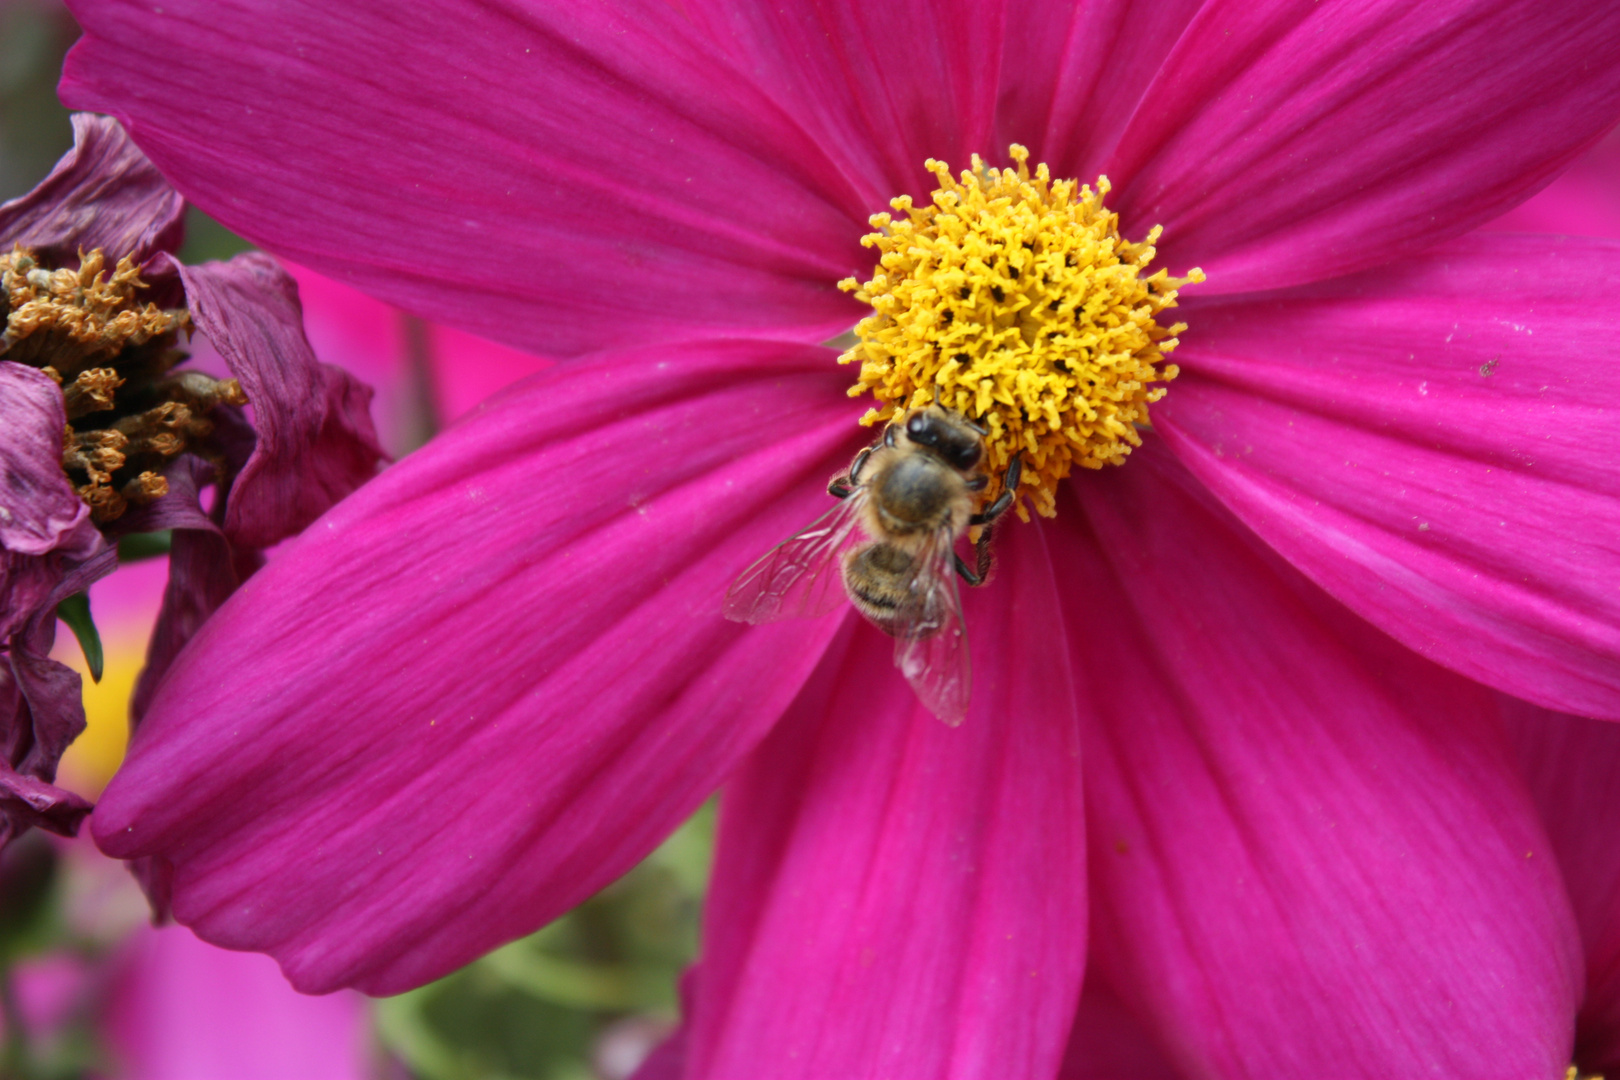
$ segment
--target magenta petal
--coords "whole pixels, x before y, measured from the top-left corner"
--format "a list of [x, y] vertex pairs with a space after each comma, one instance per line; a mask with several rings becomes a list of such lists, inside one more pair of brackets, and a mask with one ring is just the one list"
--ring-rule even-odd
[[1079, 1008], [1057, 1080], [1182, 1080], [1182, 1075], [1172, 1067], [1154, 1038], [1108, 988], [1093, 966], [1088, 972]]
[[733, 342], [623, 354], [552, 369], [521, 383], [355, 493], [287, 545], [209, 620], [172, 667], [93, 819], [98, 843], [116, 857], [160, 856], [172, 864], [173, 913], [210, 942], [273, 953], [298, 987], [313, 992], [350, 984], [375, 993], [398, 992], [438, 976], [559, 914], [628, 868], [701, 801], [786, 708], [837, 626], [831, 619], [746, 629], [719, 616], [726, 585], [753, 559], [820, 513], [826, 481], [861, 441], [832, 352], [811, 347]]
[[1081, 699], [1095, 703], [1095, 722], [1084, 726], [1096, 965], [1132, 1011], [1147, 1021], [1183, 1073], [1194, 1076], [1561, 1077], [1569, 1058], [1581, 965], [1574, 921], [1536, 816], [1502, 739], [1488, 692], [1405, 651], [1316, 590], [1222, 511], [1153, 439], [1124, 468], [1080, 478], [1079, 503], [1059, 508], [1071, 525], [1053, 557], [1074, 572], [1058, 579], [1067, 611], [1097, 628], [1077, 638]]
[[1505, 696], [1499, 700], [1510, 735], [1556, 854], [1584, 941], [1586, 956], [1586, 994], [1577, 1023], [1576, 1059], [1585, 1075], [1620, 1071], [1620, 919], [1615, 918], [1620, 905], [1620, 817], [1620, 725], [1550, 712]]
[[49, 266], [76, 265], [80, 250], [104, 249], [113, 264], [127, 255], [139, 266], [157, 252], [171, 250], [179, 244], [183, 222], [184, 202], [114, 119], [81, 115], [72, 117], [76, 145], [33, 191], [0, 207], [0, 248], [9, 251], [15, 243], [31, 249]]
[[236, 546], [264, 549], [297, 532], [374, 474], [382, 455], [369, 412], [371, 391], [340, 369], [318, 362], [305, 337], [295, 281], [268, 256], [251, 252], [228, 261], [178, 267], [193, 320], [229, 364], [254, 410], [255, 448], [229, 491], [224, 533]]
[[1162, 255], [1176, 269], [1200, 264], [1210, 275], [1202, 295], [1282, 287], [1368, 268], [1406, 257], [1492, 218], [1541, 187], [1620, 118], [1620, 6], [1601, 0], [1548, 3], [1543, 0], [1378, 0], [1346, 6], [1279, 0], [1210, 0], [1178, 42], [1105, 169], [1121, 193], [1118, 209], [1128, 235], [1163, 223]]
[[1003, 0], [886, 0], [878, 4], [847, 0], [778, 4], [737, 3], [732, 0], [696, 0], [681, 8], [836, 165], [848, 193], [836, 192], [859, 220], [886, 207], [891, 198], [905, 191], [923, 202], [938, 183], [923, 167], [930, 156], [967, 169], [972, 152], [1000, 157], [1007, 147], [989, 145], [1001, 58]]
[[167, 0], [157, 15], [145, 0], [76, 0], [70, 5], [87, 34], [69, 56], [61, 92], [66, 101], [122, 116], [153, 160], [201, 207], [260, 245], [426, 317], [547, 354], [570, 354], [608, 345], [732, 334], [823, 340], [854, 324], [859, 306], [836, 290], [835, 281], [871, 262], [857, 245], [868, 207], [815, 145], [674, 8], [661, 2], [547, 4], [442, 0], [413, 4], [407, 19], [393, 0], [265, 4]]
[[1247, 523], [1318, 584], [1406, 645], [1472, 678], [1542, 704], [1586, 715], [1620, 717], [1620, 431], [1620, 377], [1604, 362], [1620, 315], [1620, 242], [1480, 234], [1391, 269], [1243, 303], [1195, 310], [1180, 361], [1186, 370], [1153, 418], [1179, 456]]
[[1493, 231], [1551, 233], [1615, 238], [1620, 236], [1620, 137], [1617, 130], [1590, 150], [1551, 184], [1530, 199], [1483, 226]]
[[686, 1065], [686, 1045], [687, 1037], [685, 1028], [679, 1028], [656, 1046], [631, 1076], [631, 1080], [684, 1080]]
[[1035, 160], [1048, 163], [1054, 176], [1080, 178], [1088, 183], [1097, 176], [1154, 77], [1204, 0], [1022, 0], [1008, 5], [995, 149], [999, 154], [1013, 141], [1030, 147]]
[[1001, 569], [993, 585], [964, 599], [976, 670], [971, 712], [960, 727], [948, 728], [923, 708], [891, 664], [892, 642], [854, 617], [786, 718], [723, 793], [716, 868], [706, 915], [703, 957], [692, 976], [686, 1079], [1054, 1076], [1078, 999], [1086, 936], [1083, 816], [1076, 715], [1064, 631], [1041, 529], [1015, 525], [1003, 536]]

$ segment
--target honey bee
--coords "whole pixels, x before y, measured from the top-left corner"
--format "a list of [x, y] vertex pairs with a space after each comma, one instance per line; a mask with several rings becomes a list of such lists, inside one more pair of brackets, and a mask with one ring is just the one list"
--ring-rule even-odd
[[[753, 623], [826, 614], [846, 598], [877, 628], [895, 638], [895, 662], [926, 707], [951, 726], [965, 719], [970, 689], [970, 671], [957, 577], [974, 586], [983, 584], [989, 570], [992, 525], [1012, 504], [1021, 473], [1021, 460], [1015, 456], [1008, 468], [1002, 493], [988, 508], [977, 509], [990, 479], [979, 467], [984, 455], [984, 430], [959, 413], [935, 404], [917, 409], [889, 425], [875, 444], [861, 451], [827, 490], [841, 502], [809, 527], [773, 549], [744, 572], [728, 590], [723, 613], [732, 620]], [[972, 568], [956, 552], [957, 541], [977, 526]]]

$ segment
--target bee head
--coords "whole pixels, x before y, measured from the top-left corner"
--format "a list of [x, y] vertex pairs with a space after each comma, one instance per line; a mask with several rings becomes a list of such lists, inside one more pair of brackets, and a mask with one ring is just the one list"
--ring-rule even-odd
[[905, 422], [905, 434], [911, 443], [929, 449], [950, 466], [961, 472], [968, 472], [978, 465], [983, 453], [983, 439], [977, 427], [958, 414], [934, 405], [913, 412]]

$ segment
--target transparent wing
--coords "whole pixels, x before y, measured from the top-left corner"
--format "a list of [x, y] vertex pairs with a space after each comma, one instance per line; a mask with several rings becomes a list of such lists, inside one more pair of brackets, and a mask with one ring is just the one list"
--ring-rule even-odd
[[821, 616], [847, 601], [843, 585], [840, 553], [852, 543], [865, 537], [858, 524], [867, 495], [864, 489], [857, 489], [809, 527], [778, 546], [743, 572], [727, 591], [723, 612], [726, 618], [745, 623], [762, 623], [788, 618]]
[[910, 587], [911, 599], [896, 618], [895, 664], [912, 686], [922, 703], [949, 726], [960, 724], [966, 716], [970, 691], [970, 671], [968, 646], [954, 564], [954, 538], [948, 528], [938, 531], [917, 561], [917, 570]]

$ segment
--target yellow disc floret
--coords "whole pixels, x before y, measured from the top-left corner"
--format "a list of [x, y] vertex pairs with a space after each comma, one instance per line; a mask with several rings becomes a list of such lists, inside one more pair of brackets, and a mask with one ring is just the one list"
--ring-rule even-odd
[[[1147, 271], [1161, 229], [1155, 226], [1141, 242], [1126, 241], [1118, 233], [1117, 216], [1102, 206], [1109, 182], [1100, 177], [1095, 191], [1070, 180], [1051, 181], [1046, 164], [1029, 171], [1027, 149], [1014, 144], [1009, 151], [1017, 170], [988, 168], [976, 154], [958, 183], [946, 164], [930, 159], [925, 165], [940, 181], [929, 206], [916, 208], [908, 195], [891, 200], [896, 215], [877, 213], [862, 244], [880, 251], [879, 265], [864, 286], [851, 277], [839, 284], [875, 310], [855, 330], [858, 341], [839, 361], [861, 365], [852, 397], [870, 389], [879, 403], [861, 422], [873, 425], [937, 400], [985, 427], [991, 500], [1014, 454], [1024, 459], [1020, 491], [1043, 516], [1054, 515], [1056, 486], [1076, 465], [1091, 468], [1120, 463], [1141, 440], [1136, 427], [1148, 423], [1148, 405], [1162, 397], [1178, 369], [1165, 361], [1186, 324], [1161, 327], [1155, 319], [1175, 302], [1179, 287], [1205, 279], [1197, 268], [1181, 279]], [[1028, 520], [1022, 498], [1017, 511]]]

